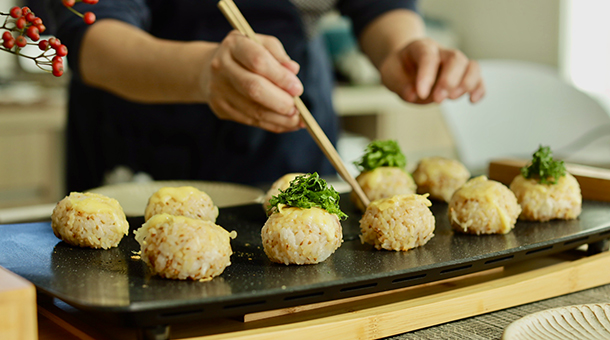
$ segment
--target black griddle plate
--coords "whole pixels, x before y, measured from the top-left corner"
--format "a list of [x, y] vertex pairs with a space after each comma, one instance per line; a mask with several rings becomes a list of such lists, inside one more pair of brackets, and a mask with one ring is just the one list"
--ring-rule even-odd
[[473, 236], [453, 233], [446, 216], [447, 204], [435, 202], [431, 208], [436, 218], [435, 236], [424, 246], [406, 252], [378, 251], [368, 244], [362, 245], [358, 237], [360, 214], [348, 200], [347, 195], [342, 195], [341, 207], [351, 217], [343, 223], [344, 243], [329, 259], [318, 265], [290, 266], [270, 262], [262, 250], [260, 230], [267, 219], [260, 205], [248, 205], [221, 209], [216, 223], [239, 234], [232, 242], [232, 264], [219, 276], [208, 282], [170, 280], [151, 275], [144, 262], [131, 258], [139, 248], [132, 232], [144, 222], [142, 218], [130, 219], [131, 230], [116, 249], [98, 250], [71, 247], [54, 236], [49, 222], [22, 224], [0, 225], [0, 265], [29, 280], [37, 287], [39, 294], [57, 298], [74, 307], [121, 325], [148, 327], [206, 318], [234, 316], [252, 312], [288, 307], [395, 289], [484, 270], [511, 263], [574, 248], [582, 244], [596, 242], [610, 237], [610, 203], [585, 201], [580, 219], [569, 221], [553, 221], [544, 223], [518, 222], [515, 229], [506, 235]]

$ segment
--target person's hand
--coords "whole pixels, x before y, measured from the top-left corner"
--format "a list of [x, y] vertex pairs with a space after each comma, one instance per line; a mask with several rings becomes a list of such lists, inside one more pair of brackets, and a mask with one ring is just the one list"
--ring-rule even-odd
[[380, 67], [381, 78], [384, 85], [408, 102], [423, 104], [434, 102], [439, 103], [446, 99], [456, 99], [465, 94], [470, 95], [470, 101], [474, 103], [480, 100], [485, 95], [485, 87], [478, 64], [475, 60], [470, 60], [461, 52], [457, 50], [444, 48], [434, 41], [426, 38], [413, 41], [402, 49], [388, 56]]
[[202, 84], [204, 96], [214, 113], [220, 118], [258, 127], [276, 133], [293, 131], [302, 127], [293, 97], [301, 95], [303, 91], [303, 86], [296, 75], [299, 70], [299, 65], [290, 59], [278, 39], [270, 36], [258, 35], [263, 47], [236, 31], [232, 31], [220, 44], [206, 64]]

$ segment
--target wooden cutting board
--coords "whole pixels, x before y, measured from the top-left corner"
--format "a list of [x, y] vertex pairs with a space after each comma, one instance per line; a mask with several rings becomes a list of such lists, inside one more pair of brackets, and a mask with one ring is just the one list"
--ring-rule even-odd
[[36, 293], [34, 285], [22, 278], [1, 267], [0, 268], [0, 339], [27, 340], [37, 339], [37, 330]]

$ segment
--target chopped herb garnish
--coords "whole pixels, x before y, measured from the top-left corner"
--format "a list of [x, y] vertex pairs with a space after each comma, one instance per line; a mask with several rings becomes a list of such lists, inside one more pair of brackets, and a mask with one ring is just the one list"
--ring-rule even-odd
[[338, 192], [331, 186], [329, 186], [325, 180], [320, 178], [318, 174], [314, 172], [313, 174], [307, 174], [298, 176], [290, 182], [290, 186], [285, 190], [280, 190], [280, 193], [269, 200], [270, 205], [269, 214], [280, 204], [284, 204], [288, 206], [306, 209], [314, 207], [321, 208], [332, 214], [336, 215], [341, 219], [346, 219], [347, 215], [340, 210], [339, 205], [339, 201], [340, 197]]
[[365, 153], [359, 161], [353, 163], [363, 171], [370, 171], [382, 166], [404, 168], [406, 165], [406, 158], [401, 151], [397, 142], [393, 140], [388, 140], [384, 141], [380, 140], [371, 142], [365, 149]]
[[556, 184], [558, 179], [562, 176], [564, 176], [566, 172], [565, 166], [563, 161], [557, 161], [553, 160], [551, 151], [549, 147], [540, 146], [538, 150], [533, 155], [531, 165], [521, 168], [521, 174], [526, 178], [537, 178], [541, 184]]

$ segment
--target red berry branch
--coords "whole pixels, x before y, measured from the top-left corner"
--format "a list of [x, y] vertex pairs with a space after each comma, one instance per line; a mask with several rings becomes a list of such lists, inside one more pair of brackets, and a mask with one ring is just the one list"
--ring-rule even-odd
[[[60, 40], [54, 37], [47, 40], [40, 40], [40, 34], [46, 30], [41, 18], [37, 17], [28, 7], [19, 7], [15, 6], [7, 13], [0, 12], [0, 22], [4, 19], [4, 23], [0, 26], [0, 30], [4, 30], [0, 44], [0, 50], [2, 50], [34, 61], [37, 67], [58, 77], [62, 75], [64, 71], [63, 64], [63, 59], [68, 53], [66, 45], [61, 44]], [[94, 23], [96, 19], [95, 14], [91, 12], [86, 12], [83, 14], [72, 8], [76, 2], [80, 2], [92, 5], [97, 4], [100, 0], [61, 0], [64, 6], [77, 15], [82, 18], [85, 23], [90, 25]], [[30, 56], [22, 53], [22, 49], [28, 45], [37, 45], [42, 52], [35, 56]], [[28, 42], [26, 36], [30, 38], [33, 42]]]
[[86, 12], [83, 14], [74, 9], [73, 7], [77, 2], [81, 2], [87, 4], [93, 5], [98, 3], [100, 1], [98, 0], [62, 0], [63, 5], [75, 14], [83, 19], [85, 23], [90, 25], [94, 23], [96, 19], [96, 17], [94, 13], [90, 12]]
[[[34, 14], [28, 7], [19, 7], [15, 6], [7, 13], [0, 12], [0, 22], [4, 16], [4, 21], [0, 29], [3, 29], [0, 50], [33, 60], [39, 68], [58, 77], [62, 75], [64, 71], [62, 58], [66, 56], [68, 52], [66, 46], [61, 44], [60, 40], [53, 37], [48, 40], [40, 40], [40, 33], [44, 32], [46, 29], [41, 19]], [[22, 53], [22, 48], [28, 45], [37, 45], [42, 53], [33, 56]], [[27, 41], [26, 36], [30, 38], [32, 42]]]

